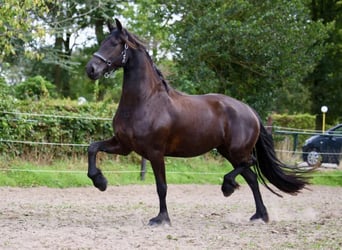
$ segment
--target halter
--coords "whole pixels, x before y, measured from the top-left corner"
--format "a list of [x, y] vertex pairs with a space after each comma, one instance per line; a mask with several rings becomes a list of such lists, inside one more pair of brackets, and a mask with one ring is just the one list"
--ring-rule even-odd
[[124, 49], [121, 53], [120, 56], [115, 57], [113, 60], [107, 59], [98, 52], [95, 52], [93, 55], [93, 56], [98, 58], [103, 61], [103, 62], [107, 64], [107, 68], [108, 70], [104, 73], [104, 77], [107, 78], [109, 78], [115, 71], [118, 67], [116, 67], [114, 66], [112, 70], [109, 70], [109, 69], [114, 61], [116, 61], [117, 58], [122, 57], [122, 59], [121, 63], [124, 64], [127, 62], [127, 54], [128, 46], [125, 42]]

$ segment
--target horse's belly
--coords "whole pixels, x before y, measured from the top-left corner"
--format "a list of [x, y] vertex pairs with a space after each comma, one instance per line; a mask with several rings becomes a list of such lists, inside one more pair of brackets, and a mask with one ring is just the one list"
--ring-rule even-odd
[[210, 151], [210, 149], [206, 150], [185, 150], [179, 149], [174, 151], [166, 153], [165, 156], [176, 157], [194, 157], [205, 154], [206, 153]]
[[189, 133], [187, 136], [183, 137], [179, 135], [171, 138], [169, 142], [166, 146], [166, 150], [165, 155], [169, 156], [180, 157], [192, 157], [204, 154], [205, 153], [222, 144], [223, 137], [218, 134], [209, 136], [206, 134], [198, 135]]

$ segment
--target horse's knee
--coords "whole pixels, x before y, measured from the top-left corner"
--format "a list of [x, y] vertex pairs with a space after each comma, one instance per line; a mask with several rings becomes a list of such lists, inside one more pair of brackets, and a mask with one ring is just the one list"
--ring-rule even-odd
[[98, 143], [96, 142], [94, 142], [90, 144], [88, 148], [88, 154], [96, 154], [98, 151]]

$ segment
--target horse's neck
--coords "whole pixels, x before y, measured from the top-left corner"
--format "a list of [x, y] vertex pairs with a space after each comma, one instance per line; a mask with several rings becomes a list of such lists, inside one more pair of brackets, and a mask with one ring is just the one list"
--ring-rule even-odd
[[148, 98], [155, 94], [159, 94], [163, 91], [162, 86], [163, 88], [160, 78], [147, 57], [141, 52], [135, 52], [135, 56], [132, 59], [124, 69], [124, 80], [122, 89], [122, 93], [120, 103], [122, 104], [135, 105], [139, 105], [143, 102]]

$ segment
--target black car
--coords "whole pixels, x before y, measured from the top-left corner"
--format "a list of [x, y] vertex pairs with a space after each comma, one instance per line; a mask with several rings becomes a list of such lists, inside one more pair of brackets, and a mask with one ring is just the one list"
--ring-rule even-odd
[[302, 156], [304, 161], [308, 163], [309, 166], [318, 166], [322, 163], [332, 163], [339, 164], [342, 154], [341, 155], [342, 147], [342, 124], [340, 124], [328, 130], [323, 134], [315, 135], [306, 140], [304, 145], [302, 148], [303, 155]]

